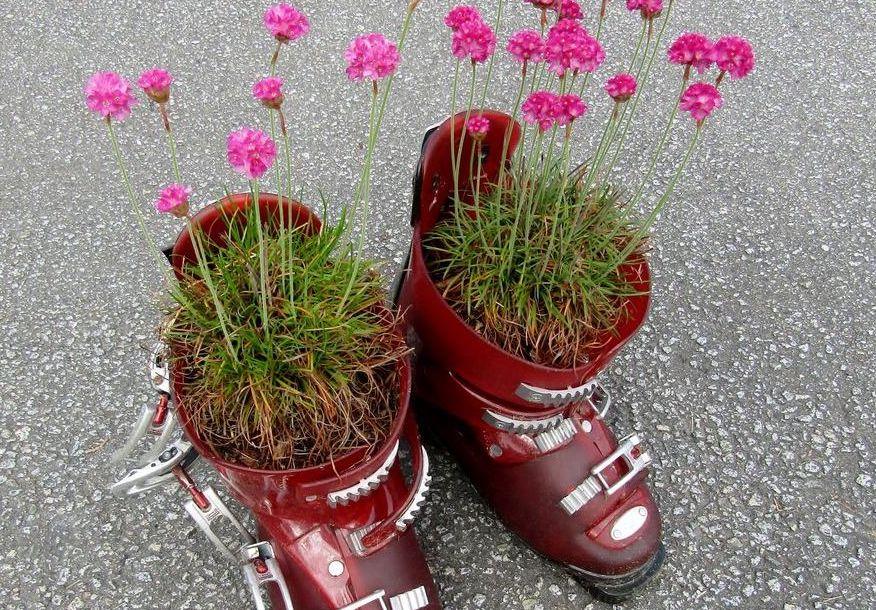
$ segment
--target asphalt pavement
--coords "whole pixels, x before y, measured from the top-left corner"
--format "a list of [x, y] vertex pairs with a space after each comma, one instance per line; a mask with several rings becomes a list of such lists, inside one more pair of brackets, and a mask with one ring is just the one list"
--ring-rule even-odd
[[[617, 403], [609, 419], [619, 432], [643, 431], [657, 463], [650, 480], [662, 507], [668, 556], [663, 573], [626, 608], [847, 608], [876, 608], [874, 485], [876, 217], [876, 84], [873, 0], [757, 2], [692, 0], [678, 3], [670, 34], [688, 29], [748, 35], [755, 47], [759, 66], [748, 79], [726, 86], [726, 101], [656, 230], [653, 249], [654, 305], [646, 325], [603, 376]], [[273, 46], [260, 25], [265, 1], [3, 1], [0, 13], [0, 338], [0, 607], [25, 609], [250, 608], [243, 581], [191, 524], [177, 492], [167, 488], [130, 501], [111, 497], [107, 488], [125, 469], [108, 463], [110, 453], [122, 443], [140, 406], [152, 398], [144, 372], [144, 350], [160, 317], [161, 277], [132, 220], [102, 124], [85, 110], [81, 88], [91, 72], [110, 68], [131, 77], [157, 63], [176, 75], [172, 106], [185, 176], [201, 202], [245, 185], [224, 163], [224, 136], [233, 128], [265, 119], [249, 96], [249, 85], [264, 71]], [[556, 609], [602, 607], [561, 570], [538, 556], [502, 528], [444, 449], [432, 446], [434, 489], [416, 527], [448, 610]], [[366, 31], [397, 32], [404, 2], [300, 0], [314, 27], [310, 36], [282, 57], [298, 176], [312, 202], [321, 188], [335, 210], [352, 193], [366, 129], [368, 91], [345, 80], [341, 55], [349, 39]], [[407, 250], [410, 180], [424, 129], [448, 115], [452, 60], [442, 18], [450, 3], [423, 0], [414, 22], [375, 166], [369, 252], [395, 271]], [[158, 116], [144, 103], [119, 132], [139, 195], [147, 202], [170, 177]], [[660, 65], [616, 179], [634, 185], [675, 93], [678, 73]], [[604, 78], [622, 65], [638, 24], [621, 2], [611, 2]], [[665, 184], [690, 132], [690, 123], [681, 121], [650, 192]], [[503, 59], [488, 104], [507, 109], [515, 91], [515, 72]], [[580, 129], [582, 139], [598, 137], [608, 105], [596, 86], [590, 92], [592, 114]], [[169, 242], [178, 226], [143, 205], [156, 240]], [[535, 23], [532, 8], [516, 0], [505, 3], [513, 26]], [[479, 3], [491, 15], [497, 3]]]

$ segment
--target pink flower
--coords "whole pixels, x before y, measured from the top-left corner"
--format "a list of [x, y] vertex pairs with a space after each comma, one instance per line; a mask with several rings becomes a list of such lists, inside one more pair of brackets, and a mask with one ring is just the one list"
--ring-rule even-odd
[[271, 7], [264, 13], [264, 25], [275, 38], [281, 43], [285, 43], [299, 39], [308, 33], [310, 29], [309, 21], [305, 15], [289, 4], [283, 3]]
[[140, 103], [131, 92], [131, 85], [118, 74], [113, 72], [99, 72], [92, 75], [89, 79], [84, 90], [87, 106], [91, 110], [106, 119], [112, 118], [120, 122], [130, 117], [132, 107]]
[[713, 61], [713, 43], [702, 33], [684, 33], [675, 40], [667, 51], [669, 63], [694, 67], [701, 74], [709, 68]]
[[254, 180], [260, 178], [272, 165], [276, 156], [276, 144], [261, 130], [245, 127], [229, 134], [227, 140], [227, 159], [234, 170]]
[[713, 110], [723, 107], [723, 100], [721, 94], [715, 86], [709, 83], [697, 82], [688, 87], [682, 95], [679, 106], [681, 110], [689, 112], [699, 125], [712, 114]]
[[576, 0], [560, 0], [559, 11], [559, 18], [562, 19], [583, 20], [584, 15], [579, 4]]
[[635, 93], [637, 89], [637, 81], [633, 75], [626, 73], [618, 73], [607, 81], [605, 85], [605, 91], [617, 102], [623, 102], [629, 100]]
[[482, 140], [488, 132], [490, 127], [490, 120], [480, 114], [470, 116], [466, 124], [467, 132], [476, 140]]
[[544, 50], [544, 43], [538, 31], [531, 29], [524, 29], [513, 34], [509, 40], [507, 46], [508, 52], [519, 62], [524, 63], [541, 61]]
[[653, 19], [657, 17], [662, 13], [663, 7], [663, 0], [640, 0], [640, 11], [643, 19]]
[[557, 112], [559, 103], [556, 94], [549, 91], [536, 91], [530, 95], [521, 107], [525, 121], [530, 124], [537, 124], [543, 132], [553, 126], [557, 118]]
[[563, 77], [568, 69], [576, 73], [581, 71], [588, 72], [594, 72], [605, 59], [605, 54], [599, 42], [587, 33], [586, 29], [577, 21], [566, 19], [560, 21], [550, 29], [546, 40], [544, 57], [550, 70]]
[[496, 36], [491, 27], [482, 21], [471, 20], [461, 24], [458, 29], [454, 32], [452, 42], [452, 54], [459, 59], [470, 58], [473, 63], [481, 63], [485, 61], [493, 54], [496, 44]]
[[189, 199], [192, 193], [192, 189], [186, 185], [178, 184], [171, 184], [160, 192], [158, 199], [154, 203], [155, 209], [161, 213], [169, 213], [177, 217], [185, 217], [189, 211]]
[[400, 62], [400, 55], [395, 44], [387, 40], [381, 33], [369, 33], [355, 38], [350, 44], [344, 55], [347, 65], [346, 72], [350, 80], [359, 82], [368, 79], [374, 81], [387, 77], [394, 73]]
[[660, 15], [663, 9], [663, 0], [628, 0], [626, 2], [628, 10], [632, 11], [639, 10], [643, 19], [652, 19]]
[[571, 124], [574, 120], [584, 115], [588, 110], [587, 106], [578, 95], [571, 94], [557, 96], [555, 113], [557, 125], [562, 126]]
[[155, 67], [143, 72], [139, 77], [137, 83], [138, 85], [150, 99], [160, 104], [168, 101], [170, 93], [170, 87], [174, 80], [168, 71]]
[[755, 63], [755, 59], [752, 47], [746, 39], [734, 36], [726, 36], [718, 40], [713, 49], [713, 58], [719, 69], [723, 72], [729, 73], [732, 79], [743, 78], [753, 70]]
[[255, 99], [259, 101], [265, 106], [272, 109], [279, 110], [284, 100], [284, 96], [282, 90], [283, 82], [281, 78], [277, 77], [268, 77], [258, 80], [252, 87], [252, 94]]
[[465, 23], [469, 21], [483, 21], [482, 17], [477, 8], [463, 5], [455, 7], [448, 12], [444, 20], [445, 25], [455, 32]]
[[538, 8], [546, 9], [550, 9], [554, 8], [557, 4], [559, 0], [524, 0], [527, 2]]

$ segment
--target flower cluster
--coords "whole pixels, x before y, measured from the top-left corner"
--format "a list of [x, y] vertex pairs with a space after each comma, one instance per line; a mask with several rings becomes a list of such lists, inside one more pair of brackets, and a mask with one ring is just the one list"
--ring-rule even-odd
[[121, 122], [130, 116], [132, 108], [140, 102], [132, 93], [130, 84], [118, 74], [113, 72], [98, 72], [90, 77], [85, 87], [86, 102], [89, 109], [107, 120], [112, 119]]
[[227, 138], [227, 160], [234, 170], [252, 180], [260, 179], [271, 167], [275, 159], [277, 150], [274, 141], [261, 130], [244, 127], [236, 131], [230, 133]]
[[605, 58], [605, 53], [600, 44], [595, 38], [591, 36], [579, 22], [569, 19], [562, 19], [549, 30], [545, 44], [544, 58], [548, 65], [548, 68], [559, 76], [563, 78], [570, 69], [574, 74], [581, 72], [593, 72], [601, 65]]
[[717, 41], [713, 49], [713, 59], [721, 72], [730, 74], [731, 78], [738, 79], [745, 77], [753, 70], [755, 63], [755, 57], [751, 46], [748, 41], [743, 38], [735, 36], [725, 36]]
[[643, 19], [648, 20], [652, 20], [659, 16], [663, 10], [663, 0], [626, 0], [627, 8], [631, 11], [639, 10]]
[[560, 0], [558, 10], [559, 18], [562, 19], [583, 20], [584, 15], [579, 3], [575, 0]]
[[161, 213], [169, 213], [178, 218], [187, 216], [189, 212], [189, 199], [192, 193], [192, 189], [186, 185], [180, 184], [171, 184], [160, 192], [159, 196], [154, 205], [156, 210]]
[[282, 44], [299, 39], [308, 33], [310, 29], [309, 21], [305, 15], [289, 4], [282, 3], [271, 7], [264, 14], [264, 25], [275, 39]]
[[466, 128], [470, 136], [477, 141], [482, 140], [488, 132], [490, 127], [490, 120], [480, 114], [476, 114], [469, 118], [466, 124]]
[[460, 28], [464, 23], [471, 21], [483, 21], [482, 17], [477, 8], [471, 6], [461, 5], [450, 10], [445, 17], [444, 24], [454, 32]]
[[351, 80], [359, 82], [365, 80], [377, 81], [393, 74], [400, 63], [400, 55], [395, 44], [387, 40], [381, 33], [370, 33], [359, 36], [352, 41], [344, 54], [344, 58], [347, 63], [346, 74]]
[[160, 68], [154, 67], [143, 72], [139, 77], [137, 83], [147, 96], [158, 104], [166, 103], [169, 99], [170, 93], [170, 88], [174, 80], [168, 71]]
[[252, 94], [254, 98], [270, 109], [279, 110], [284, 100], [284, 96], [282, 90], [283, 82], [281, 78], [277, 77], [269, 77], [258, 80], [252, 87]]
[[539, 32], [533, 29], [525, 29], [517, 32], [511, 36], [507, 44], [507, 51], [519, 62], [525, 64], [529, 62], [538, 62], [542, 59], [544, 51], [544, 43]]
[[479, 13], [475, 12], [474, 16], [461, 22], [454, 30], [451, 44], [452, 54], [459, 60], [470, 59], [473, 64], [485, 62], [494, 52], [497, 40], [494, 31], [481, 17]]
[[687, 66], [695, 69], [702, 75], [712, 64], [714, 60], [713, 53], [714, 45], [706, 35], [699, 33], [684, 33], [673, 42], [668, 49], [667, 54], [670, 63]]
[[524, 120], [530, 124], [537, 125], [542, 132], [555, 126], [563, 126], [570, 125], [573, 121], [586, 113], [587, 107], [580, 97], [574, 94], [558, 95], [552, 92], [543, 90], [532, 93], [523, 104], [521, 108]]
[[686, 89], [682, 95], [679, 106], [681, 110], [689, 112], [700, 126], [705, 119], [709, 117], [713, 111], [723, 106], [723, 100], [721, 94], [715, 86], [709, 83], [695, 83]]
[[606, 81], [605, 90], [612, 99], [619, 103], [629, 100], [636, 92], [637, 88], [637, 81], [633, 75], [626, 73], [619, 73]]

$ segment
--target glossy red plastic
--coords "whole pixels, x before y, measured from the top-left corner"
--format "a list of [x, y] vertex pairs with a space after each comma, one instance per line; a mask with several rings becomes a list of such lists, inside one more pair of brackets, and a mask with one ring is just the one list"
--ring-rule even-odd
[[[424, 257], [423, 238], [441, 216], [453, 190], [450, 156], [452, 128], [457, 142], [464, 129], [462, 114], [434, 129], [424, 143], [415, 186], [412, 247], [409, 265], [398, 301], [415, 334], [412, 338], [418, 349], [415, 383], [417, 402], [430, 428], [437, 433], [461, 462], [484, 497], [510, 529], [543, 554], [562, 563], [592, 583], [632, 582], [649, 569], [662, 551], [660, 514], [645, 484], [646, 471], [640, 472], [615, 495], [600, 494], [570, 517], [558, 502], [581, 484], [595, 466], [619, 446], [616, 438], [591, 405], [581, 402], [552, 409], [527, 401], [515, 393], [521, 383], [549, 390], [560, 390], [583, 385], [604, 369], [645, 320], [650, 302], [650, 274], [644, 259], [626, 264], [623, 271], [640, 292], [626, 301], [626, 315], [614, 334], [605, 333], [599, 348], [592, 350], [586, 363], [570, 369], [551, 368], [526, 361], [489, 342], [463, 321], [443, 298], [430, 276]], [[577, 431], [570, 440], [543, 454], [530, 437], [501, 430], [483, 421], [486, 410], [523, 421], [559, 416], [574, 420]], [[483, 144], [483, 166], [487, 181], [497, 181], [506, 132], [509, 136], [509, 152], [518, 144], [520, 128], [505, 114], [483, 111], [492, 126]], [[633, 536], [617, 541], [610, 534], [611, 526], [626, 512], [641, 508], [649, 515]], [[609, 466], [604, 473], [610, 485], [628, 472], [622, 459]], [[469, 192], [469, 179], [460, 176], [460, 193]], [[469, 158], [471, 141], [467, 138], [461, 158]]]
[[[422, 470], [420, 442], [412, 415], [409, 411], [411, 372], [410, 360], [401, 360], [398, 412], [387, 440], [378, 449], [368, 452], [362, 449], [338, 456], [332, 462], [309, 468], [284, 470], [260, 470], [229, 462], [217, 456], [202, 439], [186, 415], [186, 383], [179, 371], [174, 370], [173, 385], [177, 411], [186, 434], [202, 457], [216, 468], [233, 496], [255, 514], [260, 539], [270, 541], [290, 590], [295, 610], [333, 610], [355, 602], [379, 590], [385, 590], [387, 607], [391, 597], [424, 586], [430, 603], [423, 608], [437, 610], [441, 607], [437, 591], [413, 530], [396, 531], [394, 523], [407, 506], [416, 485], [416, 473]], [[396, 458], [385, 481], [369, 494], [346, 505], [332, 505], [327, 498], [329, 493], [353, 486], [376, 471], [385, 463], [400, 440], [409, 447], [414, 463], [414, 479], [409, 484]], [[239, 221], [250, 200], [249, 195], [234, 195], [202, 210], [193, 220], [206, 231], [215, 247], [222, 246], [229, 221]], [[283, 219], [295, 226], [308, 225], [312, 231], [319, 230], [320, 221], [309, 209], [297, 203], [284, 201]], [[194, 260], [194, 253], [188, 232], [183, 231], [175, 244], [170, 258], [178, 275], [184, 262]], [[262, 223], [279, 222], [279, 197], [263, 193], [260, 197]], [[384, 531], [389, 533], [378, 539], [364, 538], [365, 551], [356, 552], [349, 537], [352, 532], [368, 526], [377, 526], [373, 535]], [[334, 561], [343, 561], [343, 573], [330, 575], [328, 565]], [[270, 590], [273, 608], [284, 608], [277, 590]], [[374, 601], [363, 609], [380, 608]]]

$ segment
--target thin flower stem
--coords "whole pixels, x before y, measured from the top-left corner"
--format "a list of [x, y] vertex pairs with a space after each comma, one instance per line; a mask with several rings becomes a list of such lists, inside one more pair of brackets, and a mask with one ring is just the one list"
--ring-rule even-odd
[[[473, 106], [476, 83], [476, 72], [477, 66], [475, 62], [471, 62], [472, 69], [471, 74], [471, 83], [463, 127], [461, 131], [460, 139], [456, 153], [456, 166], [459, 170], [461, 163], [462, 152], [467, 134], [466, 127], [470, 118]], [[458, 191], [456, 194], [458, 201]]]
[[[483, 108], [485, 106], [487, 93], [491, 78], [496, 53], [492, 53], [489, 61], [479, 107]], [[498, 3], [497, 13], [494, 28], [494, 32], [498, 33], [500, 26], [503, 12], [504, 0], [499, 0]]]
[[271, 59], [270, 64], [270, 76], [274, 76], [276, 72], [276, 69], [280, 53], [283, 43], [279, 40]]
[[265, 242], [260, 209], [260, 196], [258, 180], [251, 180], [251, 186], [252, 204], [255, 210], [259, 247], [260, 299], [261, 303], [263, 326], [263, 330], [265, 334], [267, 344], [270, 345], [270, 332], [268, 312], [268, 296], [266, 276], [267, 271]]
[[454, 200], [459, 201], [459, 187], [458, 168], [456, 162], [455, 131], [456, 102], [457, 100], [459, 79], [461, 64], [461, 60], [457, 59], [455, 69], [453, 82], [452, 84], [450, 120], [452, 124], [450, 134], [450, 150], [451, 162], [454, 185]]
[[687, 76], [682, 79], [681, 91], [674, 104], [668, 120], [664, 129], [660, 140], [653, 154], [648, 170], [644, 176], [638, 190], [629, 205], [632, 207], [639, 201], [646, 187], [647, 183], [653, 175], [656, 168], [656, 165], [666, 146], [671, 129], [678, 112], [679, 107], [679, 103], [686, 87], [688, 80]]
[[603, 277], [625, 262], [632, 253], [638, 246], [640, 241], [646, 234], [666, 205], [691, 158], [700, 139], [703, 129], [701, 124], [696, 130], [684, 157], [665, 191], [646, 220], [642, 223], [625, 248], [606, 267]]
[[[283, 195], [281, 169], [279, 164], [275, 164], [275, 172], [278, 200], [278, 206], [280, 217], [280, 229], [279, 233], [282, 242], [285, 231]], [[274, 112], [269, 109], [270, 127], [271, 140], [276, 142], [276, 129]], [[281, 264], [282, 272], [285, 273], [287, 269], [287, 259], [285, 246], [281, 244]]]
[[[644, 70], [644, 74], [640, 79], [637, 75], [638, 89], [634, 98], [620, 138], [617, 142], [613, 156], [605, 171], [607, 177], [615, 165], [623, 145], [631, 123], [637, 109], [640, 98], [645, 86], [667, 25], [670, 19], [673, 6], [673, 0], [669, 0], [663, 21], [657, 36], [650, 56], [647, 60], [647, 66]], [[646, 45], [646, 49], [642, 64], [639, 71], [640, 75], [645, 63], [645, 59], [648, 49]], [[624, 122], [624, 115], [621, 115], [621, 122]], [[612, 140], [610, 146], [615, 144]], [[623, 113], [626, 114], [626, 106]], [[619, 125], [617, 129], [621, 129]]]
[[194, 249], [198, 267], [211, 295], [222, 332], [230, 352], [237, 364], [240, 364], [236, 348], [232, 342], [229, 330], [230, 321], [227, 319], [227, 315], [214, 284], [205, 253], [204, 247], [200, 238], [200, 234], [195, 226], [191, 215], [187, 215], [187, 229]]
[[165, 104], [159, 104], [159, 111], [162, 117], [168, 142], [168, 146], [171, 157], [172, 167], [177, 183], [182, 183], [181, 174], [179, 167], [177, 149], [173, 130], [170, 121], [168, 112]]
[[162, 258], [158, 248], [147, 228], [144, 216], [130, 180], [128, 172], [121, 151], [112, 121], [108, 117], [106, 122], [115, 158], [128, 194], [129, 202], [142, 234], [159, 268], [166, 271], [166, 263]]

